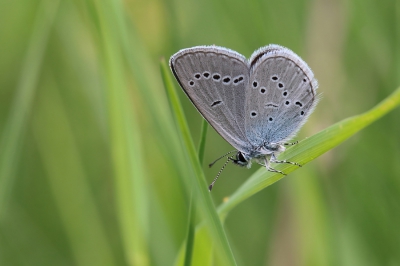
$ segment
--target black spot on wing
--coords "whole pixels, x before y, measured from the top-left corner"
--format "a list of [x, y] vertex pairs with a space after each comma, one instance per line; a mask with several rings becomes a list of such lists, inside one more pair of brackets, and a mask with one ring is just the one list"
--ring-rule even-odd
[[214, 102], [211, 104], [211, 107], [213, 107], [221, 104], [223, 102], [219, 100]]

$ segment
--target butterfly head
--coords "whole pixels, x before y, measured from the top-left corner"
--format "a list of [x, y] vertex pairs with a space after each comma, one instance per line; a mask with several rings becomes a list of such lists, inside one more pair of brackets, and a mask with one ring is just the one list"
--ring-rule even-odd
[[251, 167], [251, 162], [253, 161], [262, 165], [264, 165], [265, 158], [270, 156], [274, 154], [276, 155], [286, 150], [286, 149], [283, 144], [277, 143], [265, 143], [265, 144], [253, 150], [250, 154], [244, 153], [240, 151], [237, 151], [236, 155], [231, 157], [231, 161], [236, 165], [249, 168]]
[[251, 157], [250, 157], [246, 154], [239, 151], [238, 151], [235, 156], [232, 160], [233, 163], [240, 166], [249, 168], [251, 164]]

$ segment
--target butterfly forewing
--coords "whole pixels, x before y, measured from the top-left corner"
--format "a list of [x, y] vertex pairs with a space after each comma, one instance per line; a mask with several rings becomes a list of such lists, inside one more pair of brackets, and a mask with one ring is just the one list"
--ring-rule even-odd
[[172, 56], [170, 60], [170, 66], [176, 78], [187, 95], [195, 106], [203, 116], [214, 128], [221, 136], [237, 149], [244, 152], [249, 152], [251, 148], [245, 132], [245, 121], [244, 114], [246, 96], [245, 89], [248, 84], [249, 76], [249, 69], [246, 59], [241, 55], [235, 52], [225, 48], [213, 46], [201, 46], [182, 50]]

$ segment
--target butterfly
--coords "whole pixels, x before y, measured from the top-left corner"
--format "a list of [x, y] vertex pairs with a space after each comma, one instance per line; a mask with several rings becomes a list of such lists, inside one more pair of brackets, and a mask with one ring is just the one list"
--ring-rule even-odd
[[296, 143], [285, 143], [298, 132], [314, 109], [318, 101], [317, 91], [318, 83], [312, 71], [304, 61], [290, 49], [277, 45], [272, 44], [256, 50], [248, 60], [242, 55], [232, 50], [223, 47], [213, 46], [199, 46], [181, 50], [171, 56], [169, 63], [171, 70], [180, 86], [199, 112], [222, 137], [236, 149], [222, 156], [235, 152], [234, 156], [229, 156], [227, 161], [209, 187], [210, 191], [226, 164], [230, 161], [239, 166], [250, 167], [253, 161], [265, 167], [269, 171], [283, 173], [271, 167], [269, 163], [288, 163], [301, 166], [297, 163], [277, 160], [276, 156], [287, 148], [284, 146]]

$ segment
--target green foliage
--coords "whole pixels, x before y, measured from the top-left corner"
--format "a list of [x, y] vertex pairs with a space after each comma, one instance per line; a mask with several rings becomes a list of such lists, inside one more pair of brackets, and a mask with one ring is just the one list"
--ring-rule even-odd
[[[0, 1], [0, 192], [0, 265], [235, 265], [400, 265], [399, 203], [400, 199], [400, 109], [396, 107], [399, 103], [400, 65], [400, 3], [394, 0], [308, 1], [239, 0], [169, 1], [158, 0], [94, 1], [21, 0], [17, 1]], [[270, 43], [287, 46], [298, 54], [310, 65], [319, 81], [322, 100], [298, 136], [299, 143], [286, 151], [280, 157], [304, 164], [302, 168], [286, 165], [275, 166], [290, 174], [285, 178], [265, 171], [262, 167], [254, 166], [249, 170], [228, 165], [210, 194], [206, 188], [221, 167], [208, 168], [207, 164], [232, 148], [211, 128], [206, 135], [201, 129], [202, 118], [175, 83], [166, 64], [160, 76], [159, 59], [191, 46], [213, 44], [228, 47], [248, 56], [256, 49]]]

